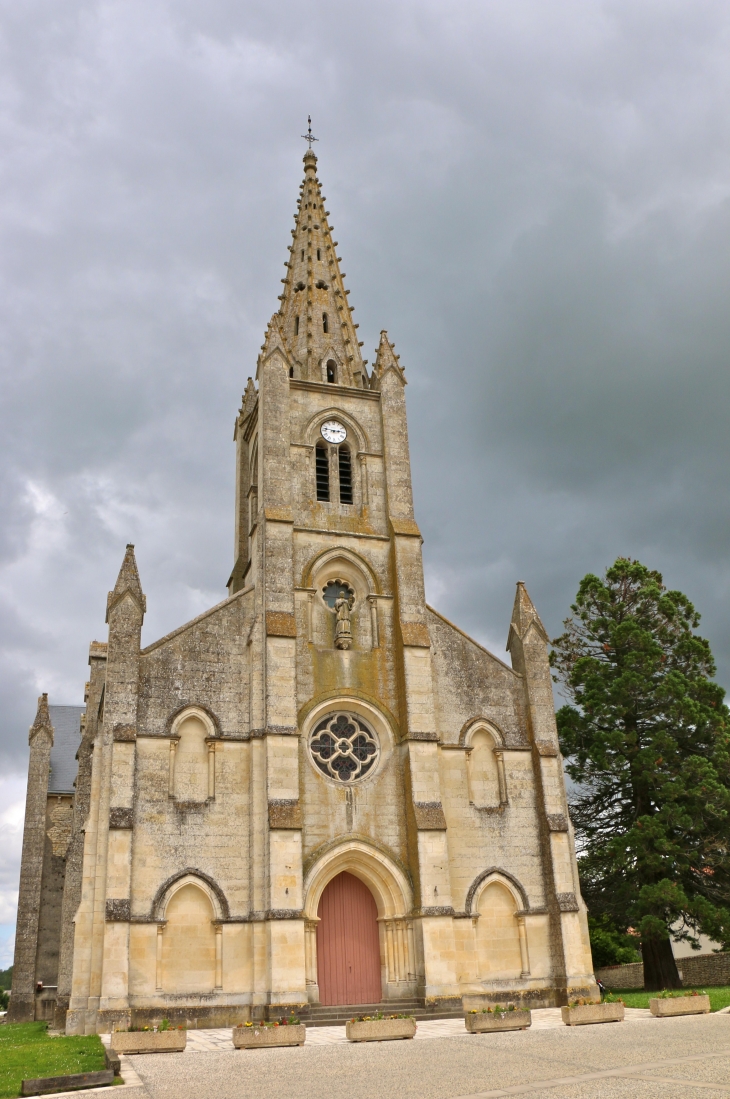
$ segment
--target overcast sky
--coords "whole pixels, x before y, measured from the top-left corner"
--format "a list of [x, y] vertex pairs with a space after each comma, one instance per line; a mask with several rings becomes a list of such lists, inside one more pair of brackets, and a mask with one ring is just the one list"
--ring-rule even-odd
[[104, 607], [128, 541], [134, 542], [149, 608], [142, 638], [148, 643], [221, 599], [233, 559], [233, 419], [279, 293], [311, 111], [321, 180], [370, 362], [381, 328], [387, 328], [405, 366], [417, 517], [423, 531], [429, 601], [502, 656], [516, 580], [524, 579], [551, 635], [556, 635], [583, 574], [604, 569], [619, 553], [640, 558], [696, 602], [724, 684], [730, 684], [729, 408], [730, 400], [730, 8], [725, 0], [370, 0], [366, 3], [149, 0], [1, 0], [0, 14], [2, 466], [0, 731], [3, 772], [0, 860], [0, 924], [12, 924], [21, 826], [18, 805], [36, 696], [45, 689], [54, 703], [82, 703], [89, 640], [105, 638]]

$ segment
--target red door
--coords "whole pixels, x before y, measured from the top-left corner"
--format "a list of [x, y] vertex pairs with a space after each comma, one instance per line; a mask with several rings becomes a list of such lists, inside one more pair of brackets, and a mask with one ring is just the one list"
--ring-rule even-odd
[[379, 937], [375, 900], [366, 885], [350, 873], [343, 872], [333, 879], [324, 890], [318, 908], [319, 923], [317, 927], [318, 980], [321, 1003], [325, 1005], [345, 1004], [350, 1005], [379, 1003], [382, 997]]

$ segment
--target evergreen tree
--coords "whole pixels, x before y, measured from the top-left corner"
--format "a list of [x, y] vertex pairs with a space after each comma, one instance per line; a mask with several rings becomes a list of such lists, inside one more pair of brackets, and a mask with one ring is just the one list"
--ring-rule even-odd
[[640, 936], [646, 989], [680, 987], [670, 936], [696, 943], [700, 931], [723, 943], [730, 937], [730, 724], [723, 691], [712, 679], [715, 667], [708, 642], [695, 633], [700, 617], [684, 594], [664, 588], [661, 575], [630, 559], [618, 558], [602, 579], [590, 574], [583, 578], [563, 634], [553, 642], [551, 661], [571, 705], [562, 706], [557, 715], [561, 746], [570, 776], [577, 785], [570, 803], [581, 857], [579, 861], [583, 893], [592, 916], [624, 931], [630, 928]]

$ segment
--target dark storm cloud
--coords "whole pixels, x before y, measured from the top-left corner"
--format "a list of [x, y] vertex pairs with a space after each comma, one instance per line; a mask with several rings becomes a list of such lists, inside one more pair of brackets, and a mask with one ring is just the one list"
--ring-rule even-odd
[[0, 550], [2, 739], [7, 767], [25, 768], [26, 734], [41, 689], [59, 704], [81, 701], [88, 641], [104, 637], [104, 606], [128, 541], [135, 541], [149, 608], [144, 635], [148, 642], [222, 598], [232, 556], [233, 418], [278, 294], [300, 175], [306, 113], [313, 113], [322, 182], [368, 355], [385, 325], [406, 364], [415, 491], [432, 603], [502, 654], [516, 579], [526, 581], [550, 632], [556, 633], [581, 576], [625, 552], [659, 568], [697, 603], [727, 683], [730, 670], [728, 534], [729, 152], [730, 15], [724, 3], [587, 2], [287, 3], [28, 0], [0, 5], [0, 128], [4, 150], [0, 189], [3, 446]]

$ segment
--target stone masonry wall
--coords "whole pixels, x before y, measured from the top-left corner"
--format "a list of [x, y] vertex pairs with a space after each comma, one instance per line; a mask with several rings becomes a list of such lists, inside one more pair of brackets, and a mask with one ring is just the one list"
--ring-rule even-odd
[[[684, 987], [721, 985], [730, 984], [730, 951], [721, 953], [702, 955], [677, 959], [677, 964]], [[629, 964], [597, 969], [595, 974], [607, 988], [639, 988], [643, 986], [643, 964], [639, 962]]]

